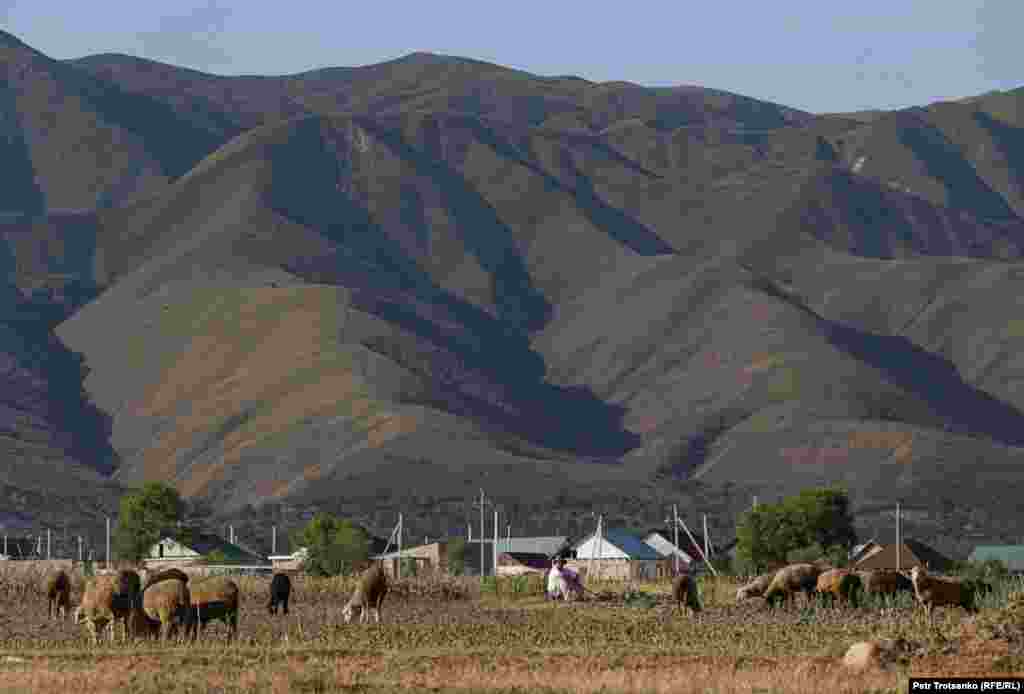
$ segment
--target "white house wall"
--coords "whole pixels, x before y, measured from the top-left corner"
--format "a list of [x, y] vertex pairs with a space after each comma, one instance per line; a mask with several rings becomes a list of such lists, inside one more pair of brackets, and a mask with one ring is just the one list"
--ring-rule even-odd
[[600, 540], [594, 537], [592, 537], [581, 544], [576, 551], [576, 559], [629, 559], [628, 555], [620, 549], [612, 544], [607, 538]]

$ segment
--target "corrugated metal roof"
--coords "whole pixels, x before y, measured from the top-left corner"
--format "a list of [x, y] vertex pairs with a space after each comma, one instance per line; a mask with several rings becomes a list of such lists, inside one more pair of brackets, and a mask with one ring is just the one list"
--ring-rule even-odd
[[[614, 528], [602, 530], [602, 543], [609, 543], [631, 559], [640, 560], [656, 560], [661, 559], [661, 554], [652, 547], [648, 545], [627, 530]], [[574, 545], [577, 552], [577, 558], [590, 558], [589, 553], [585, 556], [581, 556], [578, 550], [590, 540], [596, 537], [596, 531]], [[603, 558], [604, 550], [599, 550], [595, 547], [595, 553], [600, 552], [600, 555], [593, 558]]]
[[643, 542], [656, 550], [662, 557], [671, 557], [677, 555], [687, 563], [692, 563], [693, 557], [675, 545], [669, 540], [659, 533], [654, 532], [643, 538]]
[[[568, 536], [539, 536], [535, 537], [513, 537], [509, 539], [498, 537], [497, 552], [505, 552], [535, 554], [543, 554], [550, 557], [557, 553], [569, 544]], [[475, 538], [468, 542], [466, 546], [478, 547], [479, 539]], [[487, 545], [493, 544], [493, 538], [486, 538], [482, 541]]]
[[1020, 572], [1024, 571], [1024, 545], [997, 545], [993, 546], [976, 546], [969, 556], [969, 561], [975, 561], [980, 562], [993, 559], [998, 560], [1004, 563], [1010, 571], [1016, 572]]

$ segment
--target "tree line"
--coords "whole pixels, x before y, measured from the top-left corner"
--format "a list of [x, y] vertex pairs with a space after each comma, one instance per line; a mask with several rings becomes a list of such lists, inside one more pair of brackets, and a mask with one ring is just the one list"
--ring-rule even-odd
[[[714, 562], [718, 570], [731, 573], [760, 574], [786, 564], [824, 559], [834, 566], [845, 566], [857, 540], [850, 500], [846, 491], [838, 487], [811, 488], [774, 503], [761, 503], [741, 514], [736, 526], [737, 540], [735, 558], [731, 561], [721, 560]], [[138, 561], [149, 556], [152, 547], [163, 537], [171, 537], [185, 546], [192, 542], [195, 530], [183, 521], [186, 506], [175, 488], [163, 482], [151, 482], [122, 497], [114, 541], [120, 558]], [[367, 529], [351, 520], [320, 511], [306, 525], [289, 534], [293, 547], [304, 547], [308, 553], [303, 568], [310, 575], [329, 576], [350, 574], [365, 565], [371, 555], [371, 536]], [[456, 537], [447, 544], [448, 570], [459, 575], [465, 571], [466, 541]], [[956, 572], [996, 577], [1007, 573], [1006, 567], [996, 560], [975, 566], [965, 562], [957, 562]], [[404, 559], [402, 567], [403, 575], [414, 575], [417, 567], [412, 559]], [[214, 564], [225, 558], [215, 549], [203, 559]]]

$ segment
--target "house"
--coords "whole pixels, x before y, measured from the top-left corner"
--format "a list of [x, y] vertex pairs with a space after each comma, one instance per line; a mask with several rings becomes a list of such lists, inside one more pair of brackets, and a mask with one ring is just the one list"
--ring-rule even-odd
[[931, 570], [941, 572], [949, 569], [952, 565], [952, 560], [941, 554], [936, 550], [916, 540], [906, 539], [902, 544], [898, 553], [896, 543], [887, 545], [863, 558], [854, 564], [856, 570], [885, 569], [899, 569], [904, 570], [927, 563]]
[[[550, 568], [550, 560], [556, 556], [570, 554], [571, 548], [568, 536], [535, 536], [533, 537], [523, 537], [499, 538], [497, 544], [498, 553], [541, 555], [547, 558]], [[480, 575], [480, 545], [484, 545], [483, 558], [485, 576], [494, 574], [494, 538], [486, 539], [473, 538], [466, 541], [465, 566], [467, 574]]]
[[221, 570], [269, 570], [272, 566], [264, 557], [238, 543], [231, 543], [214, 534], [194, 530], [187, 542], [180, 542], [172, 537], [165, 536], [152, 546], [148, 554], [143, 560], [146, 570], [160, 570], [166, 568], [204, 567]]
[[987, 546], [976, 546], [967, 559], [972, 562], [982, 562], [993, 559], [1003, 562], [1012, 574], [1019, 575], [1024, 573], [1024, 545], [989, 545]]
[[573, 545], [574, 559], [567, 561], [567, 565], [584, 575], [592, 573], [592, 577], [619, 580], [654, 580], [658, 573], [658, 564], [662, 559], [662, 555], [635, 535], [624, 529], [602, 529], [600, 536], [596, 531]]

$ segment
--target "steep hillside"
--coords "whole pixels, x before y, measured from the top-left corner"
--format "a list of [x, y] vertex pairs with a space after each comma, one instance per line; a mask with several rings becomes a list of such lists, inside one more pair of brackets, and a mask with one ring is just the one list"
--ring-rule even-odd
[[[850, 488], [866, 529], [889, 522], [880, 510], [902, 497], [928, 540], [966, 523], [996, 540], [1011, 532], [1024, 476], [1017, 472], [1024, 391], [1017, 387], [1017, 286], [1024, 235], [1024, 114], [1021, 90], [894, 112], [817, 116], [732, 94], [694, 87], [661, 88], [539, 76], [462, 58], [418, 53], [374, 66], [327, 69], [283, 77], [222, 77], [110, 53], [56, 63], [3, 34], [7, 83], [3, 171], [8, 267], [4, 318], [25, 327], [0, 333], [0, 350], [12, 356], [10, 406], [52, 451], [17, 473], [35, 485], [64, 466], [100, 485], [170, 479], [189, 499], [225, 514], [260, 513], [259, 508], [332, 507], [381, 524], [403, 508], [418, 532], [440, 534], [463, 522], [467, 498], [484, 484], [514, 520], [578, 527], [578, 513], [605, 508], [627, 522], [657, 522], [666, 502], [715, 512], [722, 533], [755, 493], [766, 499], [812, 484], [839, 481]], [[58, 171], [46, 154], [51, 144], [75, 153]], [[83, 127], [102, 139], [76, 148]], [[54, 120], [45, 142], [32, 134]], [[96, 208], [71, 215], [54, 207]]]

